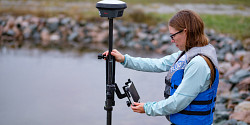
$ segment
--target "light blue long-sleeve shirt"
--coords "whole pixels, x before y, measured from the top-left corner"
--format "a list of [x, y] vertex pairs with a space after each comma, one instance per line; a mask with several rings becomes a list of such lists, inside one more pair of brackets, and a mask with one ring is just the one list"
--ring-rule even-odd
[[[144, 108], [145, 111], [147, 115], [152, 116], [163, 116], [173, 114], [178, 112], [184, 109], [195, 99], [198, 94], [208, 89], [210, 82], [210, 69], [206, 62], [202, 57], [198, 56], [196, 56], [188, 63], [184, 70], [184, 76], [182, 82], [177, 89], [174, 94], [167, 99], [159, 101], [160, 102], [149, 102], [145, 103]], [[177, 52], [159, 59], [144, 58], [136, 57], [132, 57], [126, 54], [125, 57], [125, 61], [120, 64], [124, 65], [124, 67], [140, 71], [151, 72], [167, 72], [176, 60], [181, 53], [181, 51]]]

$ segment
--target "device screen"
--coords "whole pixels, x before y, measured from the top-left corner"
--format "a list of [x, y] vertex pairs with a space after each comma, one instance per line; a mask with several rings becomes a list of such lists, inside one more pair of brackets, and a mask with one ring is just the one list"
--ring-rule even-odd
[[140, 97], [133, 83], [129, 83], [129, 87], [128, 88], [130, 93], [132, 97], [134, 102], [139, 102], [140, 98]]

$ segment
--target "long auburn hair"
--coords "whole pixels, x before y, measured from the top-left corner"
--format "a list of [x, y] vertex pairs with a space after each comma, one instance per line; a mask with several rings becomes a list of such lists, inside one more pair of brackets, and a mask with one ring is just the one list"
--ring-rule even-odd
[[187, 33], [185, 51], [187, 51], [193, 47], [199, 47], [203, 46], [208, 45], [209, 41], [204, 32], [204, 25], [203, 21], [200, 16], [196, 13], [190, 10], [181, 10], [172, 17], [169, 22], [169, 26], [173, 27], [174, 28], [179, 31], [182, 30], [186, 29], [187, 31]]

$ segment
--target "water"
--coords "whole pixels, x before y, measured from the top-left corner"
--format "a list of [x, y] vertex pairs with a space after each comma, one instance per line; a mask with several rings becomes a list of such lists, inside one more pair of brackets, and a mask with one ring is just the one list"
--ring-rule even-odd
[[[105, 94], [105, 61], [101, 60], [97, 60], [97, 53], [92, 53], [78, 54], [71, 52], [63, 53], [56, 51], [52, 51], [26, 50], [25, 49], [13, 50], [2, 48], [0, 51], [0, 124], [3, 125], [106, 125], [106, 111], [104, 110]], [[163, 99], [164, 79], [165, 73], [148, 73], [135, 71], [123, 68], [123, 66], [117, 63], [116, 68], [116, 81], [121, 88], [129, 77], [133, 81], [141, 97], [141, 102], [154, 101], [158, 101]], [[140, 114], [132, 112], [132, 110], [126, 106], [126, 99], [119, 100], [118, 98], [115, 98], [116, 104], [112, 113], [112, 123], [115, 125], [135, 125], [142, 124], [146, 125], [159, 124], [169, 124], [165, 118], [166, 117], [150, 117], [145, 114]], [[133, 55], [141, 56], [139, 55], [155, 57], [156, 55], [131, 52], [127, 52]]]

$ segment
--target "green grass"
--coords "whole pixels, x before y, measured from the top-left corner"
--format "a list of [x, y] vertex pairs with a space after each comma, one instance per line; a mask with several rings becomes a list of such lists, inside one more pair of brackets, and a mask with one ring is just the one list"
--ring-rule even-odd
[[201, 4], [201, 3], [206, 4], [228, 4], [233, 5], [231, 4], [238, 5], [250, 6], [250, 1], [248, 0], [124, 0], [124, 1], [129, 3], [130, 4], [140, 4], [138, 3], [144, 4], [157, 3], [171, 4], [179, 3], [182, 4], [192, 3]]
[[243, 16], [229, 15], [201, 15], [202, 18], [205, 23], [205, 26], [208, 28], [214, 29], [218, 32], [220, 33], [229, 34], [237, 38], [242, 40], [246, 38], [250, 38], [250, 17]]
[[[215, 29], [219, 33], [228, 34], [238, 39], [242, 40], [246, 38], [250, 38], [250, 16], [230, 15], [217, 15], [201, 14], [202, 19], [205, 23], [205, 27], [209, 29]], [[35, 11], [28, 11], [24, 9], [16, 8], [0, 9], [0, 14], [8, 13], [12, 12], [13, 15], [19, 15], [30, 14], [43, 17], [47, 17], [56, 16], [59, 14], [63, 14], [71, 17], [78, 20], [83, 20], [92, 21], [96, 19], [100, 19], [97, 9], [95, 8], [87, 12], [82, 12], [78, 6], [75, 6], [65, 12], [54, 12], [49, 10], [45, 10], [39, 9]], [[155, 25], [161, 22], [167, 22], [174, 14], [160, 14], [152, 13], [146, 14], [139, 10], [131, 14], [125, 13], [123, 17], [119, 19], [128, 21], [142, 23], [146, 23], [151, 25]], [[246, 6], [250, 6], [250, 0], [191, 0], [187, 2], [194, 3], [219, 4], [233, 4]], [[170, 4], [179, 3], [187, 3], [186, 0], [154, 0], [122, 0], [130, 4], [147, 4], [155, 2], [162, 3]], [[44, 0], [43, 4], [39, 7], [51, 6], [55, 6], [59, 7], [64, 5], [63, 2], [69, 2], [72, 0]], [[90, 2], [95, 3], [100, 0], [74, 0], [74, 2], [78, 1], [79, 2]], [[10, 0], [13, 1], [18, 1], [16, 0]], [[28, 0], [21, 0], [26, 1]]]
[[[247, 38], [250, 38], [250, 27], [249, 22], [250, 24], [250, 18], [249, 16], [231, 15], [214, 15], [206, 14], [202, 14], [200, 15], [203, 20], [205, 24], [205, 28], [208, 29], [213, 29], [218, 33], [228, 34], [228, 35], [232, 36], [237, 39], [243, 40]], [[146, 23], [152, 25], [163, 22], [168, 22], [168, 20], [175, 14], [159, 14], [153, 13], [145, 14], [141, 12], [136, 12], [138, 13], [128, 14], [130, 15], [126, 15], [121, 19], [126, 20], [141, 23]]]
[[[250, 6], [250, 1], [248, 0], [120, 0], [123, 1], [129, 4], [143, 4], [147, 5], [145, 4], [157, 3], [172, 4], [179, 3], [183, 4], [192, 3], [196, 3], [213, 4], [229, 4], [233, 5], [231, 4], [237, 5]], [[61, 1], [66, 2], [73, 2], [71, 1], [78, 2], [90, 2], [95, 3], [101, 0], [42, 0], [44, 1], [48, 1], [52, 2], [50, 1], [63, 2]], [[16, 1], [18, 0], [9, 0], [10, 1]], [[41, 1], [39, 0], [32, 0], [35, 1]], [[27, 1], [29, 0], [23, 0], [22, 1]], [[21, 1], [21, 0], [19, 0], [17, 1]]]

